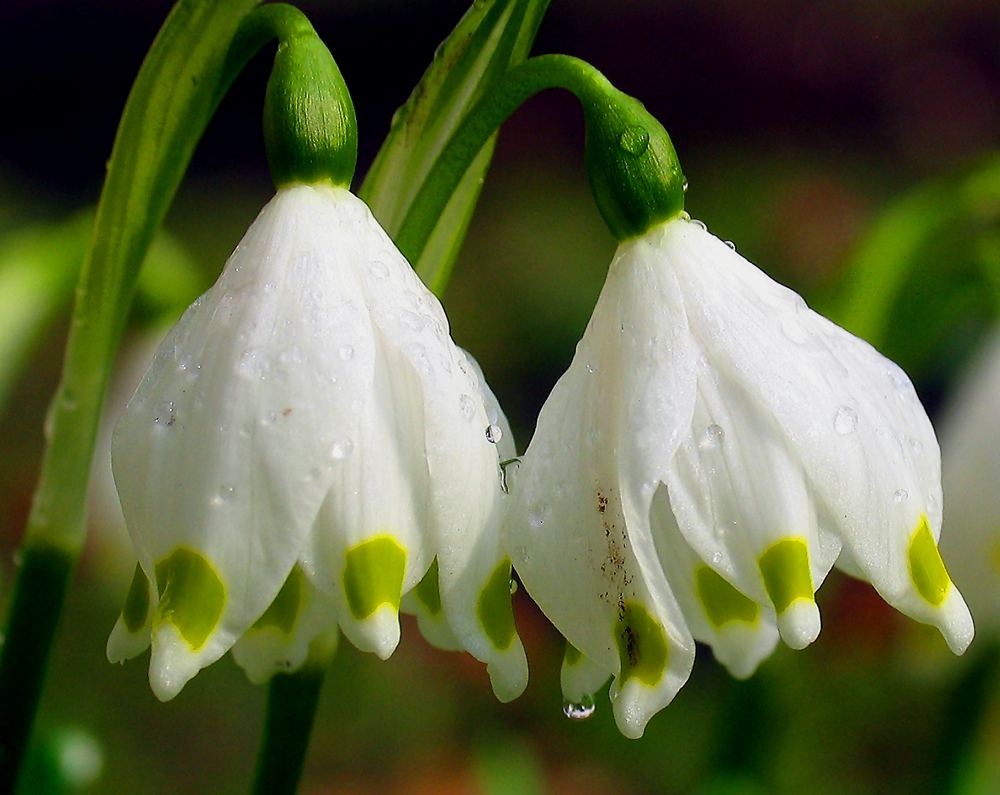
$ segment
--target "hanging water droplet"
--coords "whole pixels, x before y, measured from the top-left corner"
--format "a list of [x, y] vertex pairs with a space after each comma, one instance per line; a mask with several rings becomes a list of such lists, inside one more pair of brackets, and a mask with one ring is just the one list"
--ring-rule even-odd
[[388, 267], [384, 262], [377, 260], [373, 260], [368, 264], [368, 269], [373, 278], [378, 279], [383, 279], [388, 275], [389, 271]]
[[732, 251], [736, 251], [736, 246], [734, 242], [729, 240], [725, 240], [724, 242], [726, 246], [732, 250]]
[[476, 403], [472, 396], [464, 393], [460, 398], [460, 410], [462, 415], [465, 419], [470, 421], [474, 418], [476, 409]]
[[586, 695], [579, 701], [566, 700], [563, 705], [563, 714], [568, 718], [575, 721], [580, 721], [588, 719], [594, 714], [596, 707], [593, 697], [589, 695]]
[[154, 423], [167, 427], [172, 426], [176, 421], [175, 405], [173, 401], [162, 401], [157, 404], [156, 413], [154, 417]]
[[907, 490], [903, 489], [899, 489], [894, 492], [893, 497], [894, 502], [898, 504], [906, 500], [909, 495]]
[[353, 449], [353, 443], [349, 438], [335, 440], [330, 449], [330, 456], [335, 460], [342, 460], [349, 456]]
[[354, 350], [353, 346], [347, 345], [341, 346], [338, 350], [338, 355], [342, 360], [347, 361], [353, 358], [354, 354]]
[[630, 154], [636, 156], [642, 155], [647, 149], [649, 144], [649, 134], [647, 130], [641, 126], [635, 125], [626, 128], [621, 134], [619, 140], [619, 144], [621, 148]]
[[487, 440], [492, 444], [498, 444], [502, 438], [503, 432], [499, 425], [491, 424], [486, 428], [485, 433]]
[[834, 428], [837, 434], [842, 435], [848, 435], [854, 432], [858, 423], [858, 416], [854, 409], [847, 406], [841, 406], [836, 413], [834, 420]]
[[725, 433], [722, 427], [715, 423], [708, 425], [705, 430], [699, 445], [703, 449], [713, 449], [721, 445], [724, 439]]
[[509, 591], [511, 595], [517, 594], [518, 589], [518, 581], [513, 577], [509, 577]]

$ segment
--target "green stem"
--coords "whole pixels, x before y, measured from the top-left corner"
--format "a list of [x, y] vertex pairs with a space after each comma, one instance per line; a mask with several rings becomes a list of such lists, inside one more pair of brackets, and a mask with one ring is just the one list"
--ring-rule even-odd
[[[495, 131], [525, 101], [546, 88], [568, 89], [581, 103], [587, 124], [586, 156], [589, 176], [596, 202], [611, 231], [622, 240], [642, 233], [655, 224], [682, 212], [684, 179], [666, 131], [637, 101], [614, 88], [596, 68], [579, 59], [563, 55], [547, 55], [531, 58], [508, 71], [478, 102], [448, 141], [427, 177], [394, 241], [409, 261], [418, 261], [439, 218], [466, 170]], [[421, 277], [431, 277], [430, 288], [438, 292], [433, 273], [421, 273]]]
[[249, 56], [246, 49], [226, 57], [239, 24], [259, 0], [180, 0], [169, 16], [146, 57], [128, 99], [116, 137], [96, 217], [92, 242], [80, 274], [65, 355], [62, 377], [49, 412], [47, 439], [40, 475], [20, 552], [21, 562], [7, 623], [0, 673], [0, 792], [11, 791], [16, 783], [38, 701], [66, 589], [85, 540], [86, 495], [96, 432], [112, 363], [135, 289], [139, 268], [176, 191], [194, 149], [227, 86]]
[[307, 751], [325, 671], [335, 645], [330, 639], [320, 638], [311, 646], [309, 662], [296, 673], [275, 675], [269, 684], [268, 701], [264, 731], [258, 755], [252, 792], [258, 795], [279, 795], [296, 792]]

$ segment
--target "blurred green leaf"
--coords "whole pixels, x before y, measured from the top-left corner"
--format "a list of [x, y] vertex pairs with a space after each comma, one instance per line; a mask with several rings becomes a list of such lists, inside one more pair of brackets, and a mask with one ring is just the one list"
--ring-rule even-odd
[[922, 184], [895, 202], [876, 220], [846, 268], [843, 298], [830, 312], [838, 322], [914, 372], [931, 370], [948, 362], [997, 316], [1000, 296], [1000, 154], [968, 170]]
[[[405, 103], [394, 115], [391, 129], [359, 191], [391, 237], [403, 226], [415, 199], [446, 142], [487, 87], [513, 65], [526, 59], [549, 0], [477, 0], [435, 53], [433, 61]], [[475, 155], [423, 250], [403, 252], [424, 280], [435, 292], [442, 292], [474, 210], [495, 145], [496, 135]]]
[[478, 751], [475, 765], [479, 786], [484, 795], [542, 795], [546, 790], [544, 773], [537, 757], [528, 746], [512, 738], [504, 737], [482, 745]]

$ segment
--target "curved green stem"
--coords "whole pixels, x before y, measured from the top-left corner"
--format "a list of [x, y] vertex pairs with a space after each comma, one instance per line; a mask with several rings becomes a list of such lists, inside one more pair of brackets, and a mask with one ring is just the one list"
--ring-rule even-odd
[[131, 91], [118, 130], [98, 208], [91, 245], [80, 274], [61, 378], [50, 411], [41, 471], [20, 552], [21, 560], [10, 610], [0, 666], [0, 792], [13, 790], [36, 709], [65, 592], [85, 539], [86, 494], [97, 426], [114, 355], [125, 324], [141, 263], [177, 189], [195, 147], [226, 88], [250, 55], [248, 48], [228, 54], [239, 24], [259, 0], [181, 0], [173, 9], [149, 51]]
[[[586, 154], [588, 174], [598, 207], [612, 232], [620, 239], [631, 237], [682, 211], [684, 178], [667, 132], [636, 100], [617, 90], [596, 68], [579, 59], [561, 54], [533, 57], [508, 71], [469, 113], [447, 143], [427, 177], [397, 235], [396, 244], [411, 261], [417, 261], [436, 223], [467, 168], [493, 133], [523, 102], [547, 88], [561, 88], [569, 91], [581, 102], [587, 126]], [[434, 280], [428, 285], [436, 291]]]

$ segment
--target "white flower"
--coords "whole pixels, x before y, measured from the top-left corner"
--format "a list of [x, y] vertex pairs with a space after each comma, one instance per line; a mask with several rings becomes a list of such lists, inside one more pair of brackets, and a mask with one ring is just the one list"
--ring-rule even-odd
[[982, 631], [984, 626], [995, 635], [1000, 629], [1000, 442], [1000, 331], [996, 329], [970, 363], [950, 402], [942, 423], [941, 444], [943, 463], [943, 481], [947, 502], [944, 518], [945, 535], [941, 547], [951, 560], [956, 580], [961, 583]]
[[650, 716], [668, 703], [689, 676], [696, 639], [708, 644], [736, 676], [748, 676], [781, 638], [795, 649], [813, 642], [821, 625], [813, 594], [834, 565], [871, 582], [887, 601], [918, 620], [938, 625], [954, 652], [962, 652], [974, 635], [971, 619], [936, 550], [942, 511], [938, 448], [932, 427], [905, 373], [869, 346], [807, 308], [800, 296], [777, 284], [697, 223], [679, 217], [621, 244], [576, 355], [542, 409], [533, 439], [523, 459], [506, 524], [506, 540], [519, 575], [532, 597], [570, 643], [562, 674], [565, 696], [579, 702], [610, 675], [617, 724], [628, 737], [640, 737]]
[[150, 682], [158, 698], [171, 699], [196, 672], [231, 649], [254, 681], [303, 664], [311, 641], [341, 631], [358, 647], [387, 658], [399, 640], [398, 608], [405, 593], [429, 630], [488, 663], [496, 695], [507, 700], [523, 690], [528, 672], [511, 613], [508, 563], [498, 541], [500, 486], [497, 446], [489, 439], [499, 411], [467, 356], [450, 341], [446, 316], [360, 200], [341, 188], [299, 185], [280, 190], [251, 227], [214, 286], [191, 307], [162, 345], [115, 432], [112, 462], [127, 524], [141, 565], [107, 648], [113, 662], [135, 655], [151, 642]]

